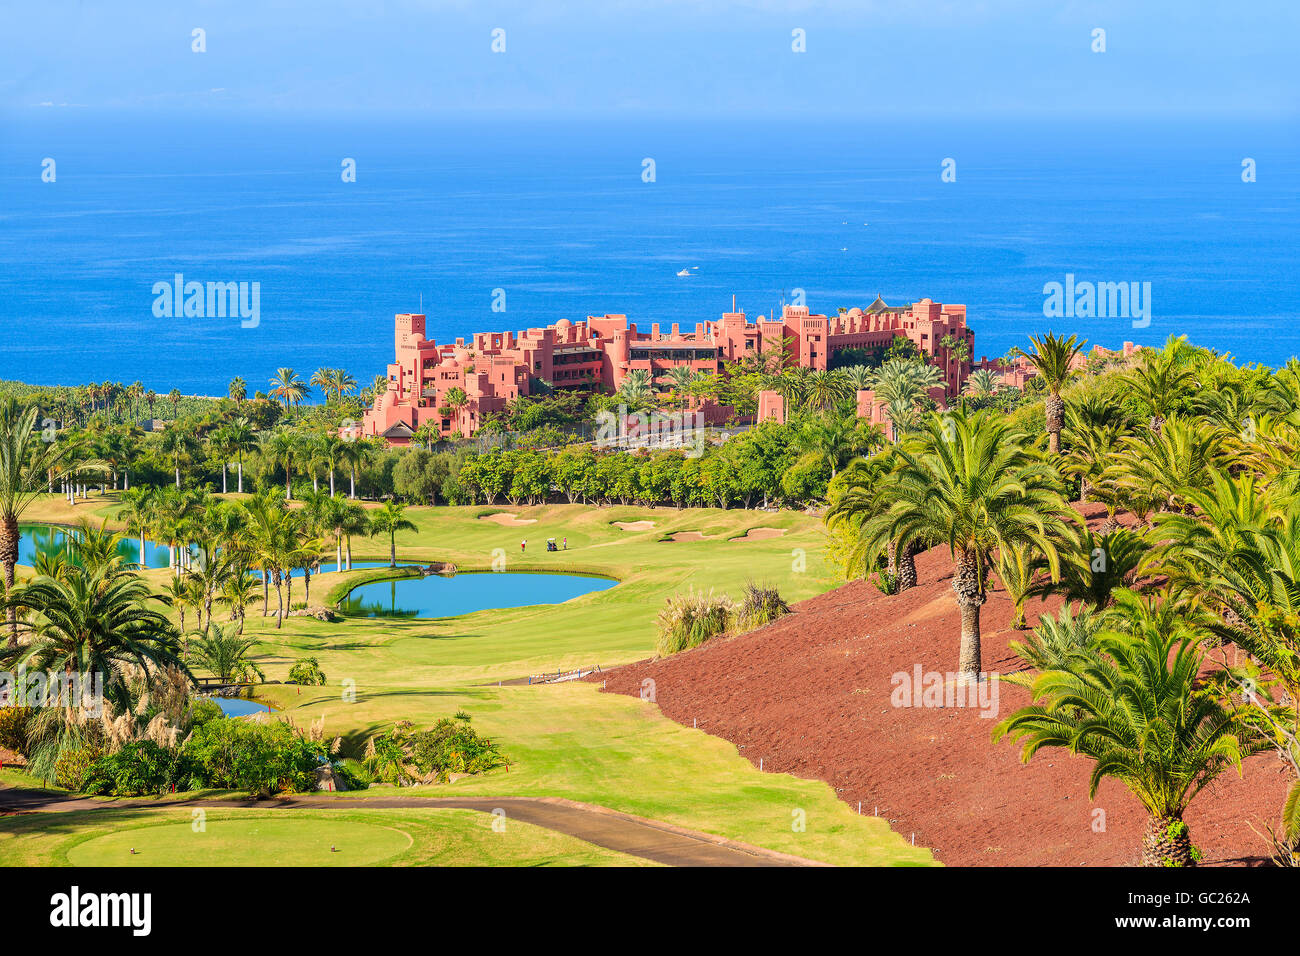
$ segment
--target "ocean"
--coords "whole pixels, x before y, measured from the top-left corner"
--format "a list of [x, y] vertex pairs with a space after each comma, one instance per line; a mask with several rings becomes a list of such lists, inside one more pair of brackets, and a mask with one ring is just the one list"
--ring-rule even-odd
[[[441, 342], [485, 330], [515, 330], [607, 312], [625, 313], [641, 327], [714, 320], [735, 302], [752, 316], [801, 298], [814, 312], [923, 298], [966, 304], [977, 356], [997, 357], [1049, 327], [1108, 346], [1161, 343], [1172, 333], [1250, 361], [1276, 365], [1299, 353], [1300, 136], [1293, 122], [1124, 121], [1104, 116], [1026, 120], [717, 121], [482, 116], [246, 118], [223, 114], [106, 114], [52, 107], [0, 117], [0, 378], [47, 384], [137, 380], [158, 391], [221, 395], [237, 374], [262, 391], [277, 368], [345, 367], [364, 386], [392, 359], [392, 314], [424, 310], [430, 336]], [[1150, 317], [1044, 317], [1044, 285], [1073, 281], [1150, 283]], [[256, 326], [234, 317], [155, 315], [155, 285], [179, 274], [187, 281], [258, 284]], [[355, 182], [342, 181], [348, 159], [355, 161]], [[1255, 182], [1242, 181], [1247, 159], [1253, 160]]]

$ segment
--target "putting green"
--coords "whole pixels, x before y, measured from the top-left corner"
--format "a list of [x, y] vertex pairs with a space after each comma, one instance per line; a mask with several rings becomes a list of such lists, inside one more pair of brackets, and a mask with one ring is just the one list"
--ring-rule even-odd
[[325, 818], [290, 817], [207, 819], [203, 831], [195, 832], [194, 823], [147, 825], [120, 830], [82, 842], [68, 851], [68, 861], [75, 866], [175, 866], [179, 865], [234, 866], [352, 866], [374, 863], [393, 857], [412, 847], [413, 839], [406, 831], [393, 827]]

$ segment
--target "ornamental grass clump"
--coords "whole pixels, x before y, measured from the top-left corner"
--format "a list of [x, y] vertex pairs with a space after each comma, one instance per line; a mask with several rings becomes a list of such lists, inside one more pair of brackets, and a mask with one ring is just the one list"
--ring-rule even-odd
[[735, 611], [735, 603], [725, 595], [715, 595], [711, 590], [707, 593], [690, 590], [671, 596], [658, 616], [658, 629], [657, 652], [662, 658], [686, 649], [696, 647], [708, 640], [727, 631]]
[[786, 601], [781, 596], [776, 588], [758, 585], [751, 581], [745, 585], [745, 592], [736, 614], [737, 623], [742, 629], [751, 630], [764, 626], [789, 613], [791, 609]]

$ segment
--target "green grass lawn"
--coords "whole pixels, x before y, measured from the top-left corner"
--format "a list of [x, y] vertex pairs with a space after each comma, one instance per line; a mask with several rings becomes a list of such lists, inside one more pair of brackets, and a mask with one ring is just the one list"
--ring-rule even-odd
[[[359, 755], [369, 736], [404, 718], [421, 727], [464, 708], [478, 730], [498, 740], [512, 761], [510, 770], [404, 794], [556, 796], [601, 805], [809, 858], [841, 864], [932, 863], [928, 850], [912, 847], [881, 820], [856, 815], [825, 783], [758, 771], [731, 744], [666, 720], [654, 704], [601, 692], [594, 685], [497, 686], [497, 682], [555, 670], [623, 664], [653, 655], [656, 614], [668, 596], [689, 586], [738, 596], [747, 580], [776, 586], [790, 603], [834, 587], [823, 563], [824, 540], [819, 519], [794, 513], [624, 507], [498, 506], [411, 509], [418, 530], [397, 536], [399, 562], [453, 561], [461, 570], [488, 569], [505, 553], [505, 570], [585, 572], [616, 577], [619, 586], [557, 605], [480, 612], [442, 620], [350, 619], [333, 625], [308, 618], [288, 618], [280, 631], [252, 607], [247, 626], [261, 639], [259, 662], [270, 680], [283, 680], [295, 660], [316, 656], [328, 678], [326, 687], [262, 686], [256, 695], [303, 725], [324, 715], [327, 733], [343, 737], [343, 753]], [[371, 572], [313, 576], [313, 602], [340, 596]], [[387, 560], [387, 539], [352, 542], [355, 560]], [[479, 516], [505, 510], [536, 522], [523, 527], [502, 527]], [[784, 528], [781, 537], [736, 541], [752, 528]], [[701, 531], [704, 541], [672, 542], [666, 537], [678, 531]], [[655, 521], [650, 530], [625, 532], [614, 521]], [[110, 515], [116, 506], [93, 499], [78, 508]], [[547, 553], [546, 538], [568, 539], [568, 551]], [[807, 829], [797, 833], [791, 822], [802, 809]], [[528, 554], [519, 555], [519, 541], [528, 538]], [[294, 600], [304, 597], [298, 581]]]
[[495, 865], [564, 866], [656, 865], [641, 859], [610, 851], [550, 830], [510, 820], [502, 832], [493, 832], [490, 815], [468, 810], [445, 809], [419, 810], [206, 810], [200, 822], [189, 809], [152, 809], [143, 811], [103, 811], [24, 815], [0, 819], [0, 864], [18, 866], [314, 866], [462, 866]]

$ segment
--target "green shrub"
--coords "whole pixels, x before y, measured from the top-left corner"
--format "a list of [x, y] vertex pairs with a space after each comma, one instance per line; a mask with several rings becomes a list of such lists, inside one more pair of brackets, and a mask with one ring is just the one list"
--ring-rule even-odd
[[212, 720], [196, 729], [182, 750], [191, 763], [193, 776], [188, 789], [206, 787], [246, 791], [252, 796], [268, 796], [280, 792], [309, 791], [314, 785], [314, 773], [326, 760], [328, 753], [324, 742], [309, 740], [284, 721], [225, 720]]
[[736, 612], [736, 618], [741, 627], [748, 630], [756, 629], [774, 621], [790, 612], [790, 607], [775, 587], [763, 587], [750, 582], [745, 585], [745, 593], [740, 605]]
[[288, 676], [288, 683], [310, 686], [323, 686], [326, 682], [326, 678], [320, 667], [317, 659], [313, 657], [299, 661], [291, 667]]
[[34, 712], [33, 708], [12, 706], [0, 708], [0, 748], [4, 748], [19, 754], [26, 755], [26, 731]]
[[188, 720], [191, 729], [196, 729], [213, 720], [224, 719], [224, 713], [216, 702], [210, 698], [202, 697], [197, 697], [192, 699], [189, 707]]
[[360, 761], [352, 758], [346, 758], [333, 763], [334, 772], [341, 778], [349, 790], [363, 790], [368, 788], [372, 782], [369, 774]]
[[75, 746], [61, 750], [54, 764], [54, 778], [57, 785], [72, 791], [81, 791], [92, 766], [102, 755], [103, 751], [97, 747], [89, 746]]
[[477, 774], [508, 763], [499, 747], [488, 738], [478, 735], [469, 724], [469, 716], [460, 711], [455, 718], [441, 718], [429, 731], [414, 731], [410, 722], [399, 722], [390, 732], [372, 738], [367, 747], [364, 769], [374, 780], [400, 784], [417, 780], [446, 782], [450, 774]]
[[707, 593], [691, 590], [673, 595], [667, 601], [657, 620], [659, 632], [656, 649], [660, 657], [665, 657], [685, 649], [695, 647], [727, 630], [734, 610], [734, 603], [725, 595], [715, 596], [712, 591]]
[[185, 766], [187, 762], [179, 751], [166, 749], [150, 739], [127, 742], [118, 751], [101, 757], [88, 767], [80, 789], [85, 793], [115, 796], [140, 796], [164, 793], [180, 779], [189, 778]]

